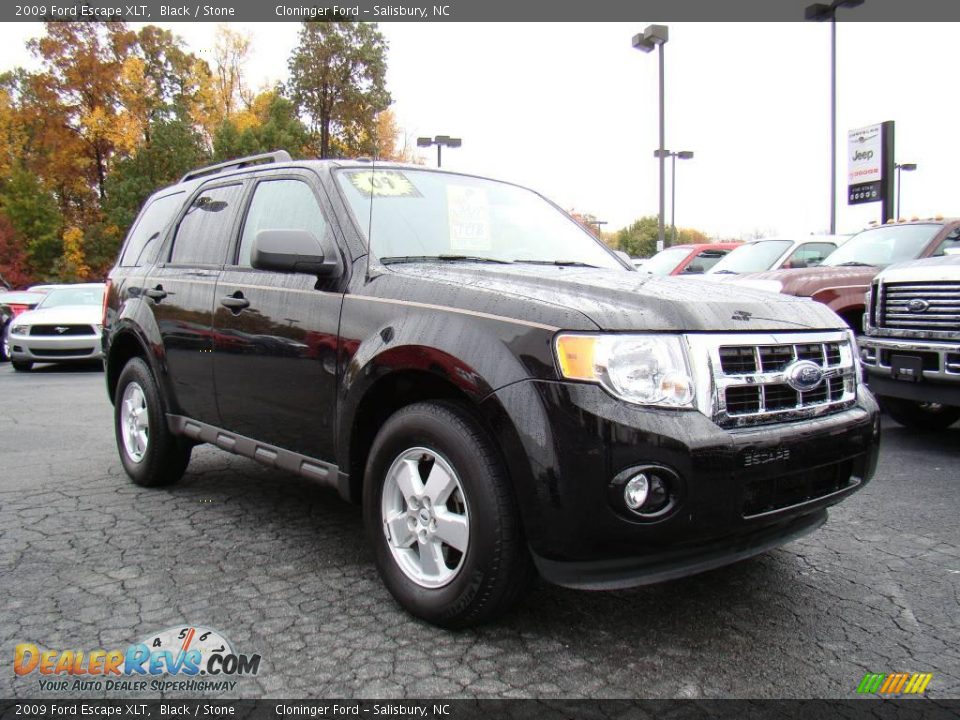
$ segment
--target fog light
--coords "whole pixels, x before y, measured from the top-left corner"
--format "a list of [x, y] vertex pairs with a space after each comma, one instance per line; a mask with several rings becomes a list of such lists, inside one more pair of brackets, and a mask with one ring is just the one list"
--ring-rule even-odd
[[608, 486], [608, 499], [615, 510], [635, 521], [657, 521], [671, 515], [679, 506], [682, 500], [683, 486], [681, 478], [673, 469], [659, 465], [649, 464], [634, 466], [622, 471], [615, 476]]
[[624, 490], [624, 499], [627, 507], [633, 510], [638, 510], [646, 501], [648, 496], [650, 484], [646, 475], [642, 473], [630, 479], [626, 484]]

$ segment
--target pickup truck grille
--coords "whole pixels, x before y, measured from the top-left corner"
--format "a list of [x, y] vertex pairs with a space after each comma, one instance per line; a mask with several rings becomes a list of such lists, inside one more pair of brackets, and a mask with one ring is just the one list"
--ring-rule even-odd
[[942, 331], [954, 329], [960, 325], [960, 282], [946, 282], [882, 283], [875, 287], [874, 300], [878, 307], [874, 309], [877, 327], [897, 330]]
[[[856, 363], [850, 339], [844, 331], [820, 333], [754, 334], [690, 337], [696, 355], [705, 356], [712, 383], [709, 398], [701, 397], [701, 402], [711, 402], [714, 421], [725, 427], [739, 427], [797, 420], [841, 411], [853, 405], [856, 397]], [[814, 382], [801, 383], [793, 373], [803, 367], [814, 374]]]

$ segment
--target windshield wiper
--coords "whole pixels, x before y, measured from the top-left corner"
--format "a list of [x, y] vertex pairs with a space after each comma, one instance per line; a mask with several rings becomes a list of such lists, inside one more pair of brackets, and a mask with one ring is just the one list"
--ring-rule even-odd
[[723, 269], [719, 270], [716, 270], [709, 274], [739, 274], [734, 271], [727, 270]]
[[837, 267], [876, 267], [873, 264], [856, 261], [848, 261], [832, 266]]
[[561, 267], [576, 267], [597, 268], [597, 266], [577, 261], [565, 261], [559, 260], [555, 261], [549, 260], [519, 259], [514, 261], [515, 263], [524, 264], [549, 265]]
[[510, 264], [510, 261], [486, 257], [463, 255], [424, 255], [420, 256], [397, 256], [381, 258], [380, 262], [384, 264], [426, 262], [438, 261], [455, 262], [479, 262], [499, 264]]

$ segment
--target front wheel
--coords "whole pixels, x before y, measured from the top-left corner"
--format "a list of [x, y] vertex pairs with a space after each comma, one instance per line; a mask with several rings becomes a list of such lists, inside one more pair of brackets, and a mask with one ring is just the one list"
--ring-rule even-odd
[[125, 470], [135, 484], [146, 487], [169, 485], [180, 479], [185, 471], [190, 459], [192, 445], [169, 431], [158, 387], [147, 364], [141, 358], [134, 358], [127, 363], [120, 375], [115, 396], [115, 434], [120, 457]]
[[960, 418], [960, 407], [956, 407], [937, 403], [923, 402], [885, 396], [881, 398], [883, 408], [898, 423], [909, 428], [925, 430], [939, 430], [946, 429]]
[[456, 403], [426, 402], [404, 407], [388, 419], [375, 438], [366, 468], [364, 488], [364, 520], [381, 578], [398, 602], [411, 613], [441, 627], [460, 628], [482, 622], [505, 610], [521, 593], [532, 574], [532, 564], [524, 544], [512, 491], [493, 442], [469, 411]]

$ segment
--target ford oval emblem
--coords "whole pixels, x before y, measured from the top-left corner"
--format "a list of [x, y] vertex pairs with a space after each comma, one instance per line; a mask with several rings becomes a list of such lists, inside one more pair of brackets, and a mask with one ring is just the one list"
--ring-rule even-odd
[[813, 390], [821, 383], [824, 373], [822, 368], [814, 362], [807, 360], [801, 360], [793, 363], [785, 369], [786, 383], [799, 392], [805, 392]]
[[929, 309], [930, 303], [926, 300], [918, 298], [910, 300], [907, 306], [908, 311], [912, 313], [922, 313]]

